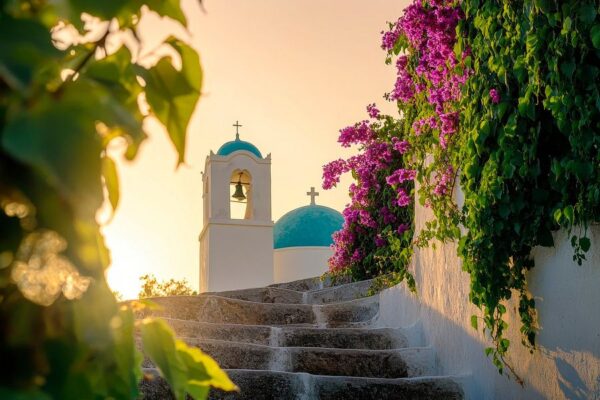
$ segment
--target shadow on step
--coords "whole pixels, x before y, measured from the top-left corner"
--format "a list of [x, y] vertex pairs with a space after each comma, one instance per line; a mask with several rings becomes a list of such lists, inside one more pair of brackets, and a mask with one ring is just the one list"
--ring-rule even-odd
[[[244, 370], [228, 370], [229, 377], [242, 389], [239, 393], [226, 393], [215, 390], [211, 391], [210, 399], [245, 400], [345, 400], [349, 399], [360, 400], [458, 400], [463, 398], [463, 393], [459, 385], [449, 377], [383, 379], [371, 378], [335, 377], [280, 372]], [[142, 381], [141, 388], [146, 400], [173, 399], [168, 387], [162, 379], [158, 377], [150, 381]]]

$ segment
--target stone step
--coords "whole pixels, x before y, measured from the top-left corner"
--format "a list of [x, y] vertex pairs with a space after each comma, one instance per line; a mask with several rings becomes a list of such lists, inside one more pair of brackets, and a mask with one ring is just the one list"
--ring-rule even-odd
[[200, 295], [203, 296], [209, 296], [213, 295], [229, 298], [264, 303], [278, 303], [299, 304], [303, 304], [304, 294], [303, 292], [275, 287], [263, 287], [261, 288], [256, 288], [236, 290], [220, 292], [207, 292]]
[[304, 302], [308, 304], [326, 304], [353, 300], [367, 297], [367, 294], [373, 283], [373, 280], [363, 280], [365, 281], [354, 282], [327, 288], [305, 292], [304, 297]]
[[166, 319], [167, 323], [171, 326], [179, 337], [183, 337], [203, 339], [210, 339], [267, 345], [278, 347], [315, 347], [380, 350], [385, 349], [403, 348], [408, 346], [407, 334], [404, 329], [382, 328], [333, 328], [327, 329], [300, 327], [276, 327], [260, 325], [217, 324], [186, 320]]
[[324, 304], [358, 299], [366, 296], [372, 284], [372, 280], [365, 280], [322, 289], [318, 289], [306, 291], [299, 291], [277, 287], [269, 287], [245, 289], [220, 292], [209, 292], [201, 294], [201, 296], [216, 296], [255, 302], [268, 303], [305, 304]]
[[327, 277], [323, 278], [319, 277], [313, 277], [289, 282], [273, 284], [268, 287], [273, 287], [293, 290], [298, 291], [302, 291], [317, 290], [325, 288], [337, 286], [345, 284], [350, 283], [350, 277], [339, 278], [334, 282], [331, 278]]
[[[391, 378], [410, 377], [432, 375], [434, 371], [435, 360], [432, 349], [426, 347], [383, 350], [343, 349], [308, 347], [274, 347], [254, 344], [203, 339], [181, 338], [191, 346], [197, 346], [216, 360], [222, 368], [231, 369], [247, 369], [268, 370], [286, 372], [303, 372], [321, 375], [348, 376]], [[144, 367], [152, 367], [151, 363], [147, 358], [144, 362]]]
[[355, 327], [367, 325], [377, 316], [379, 308], [379, 299], [377, 295], [360, 299], [330, 304], [319, 305], [272, 303], [263, 303], [234, 299], [211, 295], [204, 296], [178, 296], [155, 298], [149, 299], [164, 307], [160, 310], [138, 312], [138, 318], [150, 315], [176, 319], [195, 320], [200, 322], [242, 324], [249, 325], [272, 325], [276, 326], [291, 325], [311, 325], [319, 327]]
[[[291, 373], [260, 370], [232, 369], [226, 371], [241, 391], [236, 393], [226, 393], [215, 390], [211, 391], [209, 399], [246, 400], [343, 400], [349, 399], [358, 400], [459, 400], [465, 398], [460, 385], [450, 377], [427, 377], [386, 379], [378, 378], [321, 376], [302, 373]], [[150, 380], [143, 380], [139, 386], [146, 400], [158, 400], [173, 399], [171, 392], [163, 379], [159, 377], [155, 369], [145, 369], [146, 374], [155, 377]]]

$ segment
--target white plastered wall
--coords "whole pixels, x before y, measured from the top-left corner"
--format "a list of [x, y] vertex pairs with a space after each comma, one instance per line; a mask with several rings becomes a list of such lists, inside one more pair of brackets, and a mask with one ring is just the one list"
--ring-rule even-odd
[[[516, 381], [500, 375], [484, 353], [484, 348], [491, 346], [488, 338], [471, 327], [470, 315], [481, 315], [479, 310], [469, 302], [469, 275], [462, 270], [455, 243], [437, 244], [436, 248], [416, 249], [411, 268], [416, 280], [418, 294], [411, 294], [403, 283], [382, 292], [379, 325], [384, 326], [409, 326], [414, 324], [422, 330], [422, 344], [433, 347], [437, 355], [439, 374], [460, 376], [468, 399], [600, 399], [600, 228], [594, 225], [589, 231], [592, 247], [583, 265], [579, 266], [571, 260], [573, 252], [565, 231], [554, 234], [556, 248], [535, 248], [534, 253], [536, 267], [528, 275], [529, 289], [535, 297], [540, 328], [537, 338], [538, 349], [532, 354], [522, 344], [518, 329], [520, 325], [517, 309], [518, 303], [514, 298], [509, 304], [506, 320], [509, 325], [508, 337], [511, 343], [508, 359], [526, 383], [522, 388]], [[417, 229], [421, 229], [427, 219], [431, 217], [429, 210], [417, 205], [415, 213]]]
[[209, 264], [204, 285], [201, 284], [201, 292], [223, 291], [267, 286], [273, 283], [273, 223], [260, 224], [245, 220], [235, 220], [233, 225], [229, 220], [224, 223], [212, 222], [210, 226], [210, 243], [208, 256]]
[[319, 276], [328, 271], [328, 260], [332, 255], [332, 251], [330, 247], [310, 246], [304, 247], [292, 247], [277, 249], [274, 252], [274, 279], [275, 283], [279, 283]]

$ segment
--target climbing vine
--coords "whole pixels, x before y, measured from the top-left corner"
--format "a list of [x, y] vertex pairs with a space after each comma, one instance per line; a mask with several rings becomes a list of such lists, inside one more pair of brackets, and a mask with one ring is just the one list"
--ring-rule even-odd
[[504, 333], [507, 326], [502, 317], [506, 312], [505, 302], [515, 293], [519, 296], [519, 311], [524, 344], [535, 346], [535, 303], [527, 291], [526, 272], [534, 266], [531, 251], [536, 246], [554, 246], [552, 231], [563, 228], [569, 231], [574, 249], [574, 260], [581, 264], [591, 244], [586, 234], [589, 223], [599, 220], [600, 188], [600, 135], [600, 22], [598, 18], [599, 3], [594, 0], [576, 0], [497, 1], [463, 0], [462, 5], [465, 16], [459, 27], [459, 47], [471, 49], [467, 63], [473, 70], [473, 76], [466, 85], [461, 104], [463, 140], [460, 147], [461, 185], [466, 196], [462, 222], [467, 229], [458, 246], [464, 269], [471, 274], [471, 301], [484, 311], [483, 321], [496, 346], [487, 350], [500, 370], [510, 344]]
[[[383, 141], [402, 141], [407, 148], [402, 167], [414, 178], [418, 202], [432, 210], [434, 217], [414, 240], [418, 246], [427, 246], [432, 239], [459, 241], [458, 252], [471, 279], [470, 299], [483, 313], [482, 317], [472, 316], [471, 323], [477, 330], [481, 320], [494, 345], [485, 350], [501, 373], [506, 366], [516, 376], [505, 357], [511, 344], [506, 337], [506, 302], [517, 294], [523, 344], [534, 349], [536, 328], [535, 302], [527, 290], [526, 273], [534, 266], [531, 250], [537, 246], [554, 246], [552, 231], [567, 229], [574, 251], [573, 260], [581, 265], [591, 245], [587, 232], [589, 224], [600, 219], [600, 135], [600, 36], [599, 3], [594, 0], [545, 0], [523, 1], [473, 0], [417, 0], [383, 33], [382, 48], [387, 51], [387, 64], [395, 64], [398, 79], [386, 99], [397, 102], [400, 117]], [[464, 204], [458, 205], [453, 196], [459, 183], [464, 195]]]

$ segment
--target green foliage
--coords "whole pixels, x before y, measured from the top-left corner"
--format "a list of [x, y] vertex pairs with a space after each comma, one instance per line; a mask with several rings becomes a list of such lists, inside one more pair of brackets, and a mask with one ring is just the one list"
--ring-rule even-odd
[[[465, 196], [462, 222], [467, 230], [458, 247], [465, 269], [471, 276], [471, 301], [483, 311], [483, 323], [495, 343], [487, 352], [501, 372], [510, 343], [506, 338], [505, 303], [514, 294], [518, 294], [523, 344], [535, 346], [535, 304], [526, 288], [527, 271], [534, 266], [530, 251], [536, 246], [554, 245], [552, 232], [562, 227], [573, 233], [574, 260], [581, 264], [591, 244], [586, 232], [588, 224], [600, 218], [599, 132], [600, 128], [600, 23], [597, 0], [525, 1], [467, 0], [461, 3], [466, 17], [458, 29], [461, 47], [471, 49], [470, 61], [474, 72], [463, 93], [460, 149], [461, 183]], [[497, 89], [501, 101], [494, 105], [489, 96], [490, 89]]]
[[[202, 75], [197, 54], [183, 42], [171, 38], [166, 41], [181, 56], [182, 70], [175, 69], [168, 58], [161, 58], [151, 67], [139, 65], [130, 48], [118, 41], [124, 35], [135, 38], [143, 2], [135, 0], [72, 0], [60, 2], [11, 0], [0, 2], [0, 359], [4, 361], [0, 367], [0, 398], [77, 399], [100, 398], [131, 399], [139, 397], [138, 384], [142, 375], [140, 354], [134, 344], [135, 321], [131, 308], [118, 305], [105, 280], [105, 270], [111, 260], [96, 220], [96, 212], [105, 200], [104, 189], [114, 210], [119, 204], [118, 174], [114, 162], [107, 154], [107, 145], [117, 141], [124, 143], [124, 156], [132, 160], [146, 136], [142, 125], [144, 118], [155, 116], [165, 125], [182, 162], [184, 158], [186, 129], [200, 93]], [[175, 342], [176, 356], [169, 366], [156, 362], [162, 372], [178, 369], [169, 378], [179, 399], [187, 393], [196, 398], [205, 398], [210, 385], [229, 390], [235, 388], [211, 358], [176, 341], [172, 333], [156, 320], [144, 320], [142, 329], [149, 349]], [[177, 0], [146, 2], [149, 9], [185, 25], [186, 21]], [[103, 22], [82, 23], [81, 13], [97, 17]], [[144, 95], [149, 106], [139, 109]], [[79, 34], [60, 35], [74, 28]], [[86, 43], [84, 37], [96, 38]]]
[[171, 279], [167, 281], [161, 281], [159, 282], [153, 274], [146, 274], [139, 278], [142, 284], [141, 290], [138, 295], [139, 299], [154, 297], [174, 296], [181, 295], [197, 295], [198, 293], [189, 287], [189, 284], [186, 279], [180, 280]]
[[207, 397], [210, 387], [214, 387], [227, 391], [238, 390], [212, 358], [196, 348], [189, 347], [182, 341], [175, 338], [175, 334], [165, 322], [157, 319], [147, 319], [142, 321], [141, 332], [145, 353], [159, 369], [171, 387], [176, 399], [185, 399], [187, 393], [196, 398], [203, 398]]

